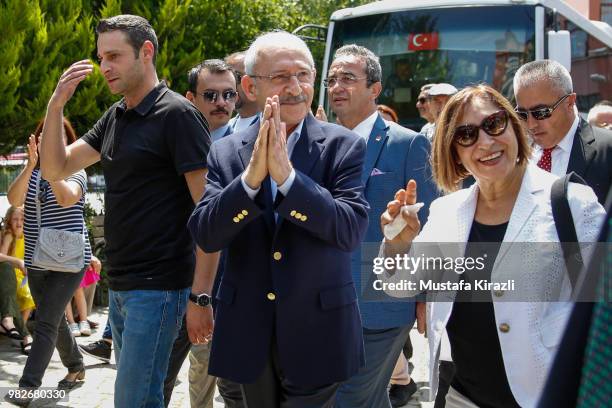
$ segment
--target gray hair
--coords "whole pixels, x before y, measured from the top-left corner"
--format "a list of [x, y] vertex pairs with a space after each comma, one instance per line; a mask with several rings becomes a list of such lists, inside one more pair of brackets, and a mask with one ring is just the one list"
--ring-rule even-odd
[[244, 63], [245, 65], [245, 70], [248, 75], [255, 75], [255, 67], [260, 57], [265, 55], [265, 50], [271, 48], [279, 48], [297, 51], [302, 53], [307, 60], [312, 70], [314, 70], [315, 66], [312, 54], [306, 43], [300, 38], [294, 35], [284, 31], [271, 31], [263, 34], [256, 38], [246, 51]]
[[547, 82], [559, 95], [573, 93], [573, 88], [572, 79], [567, 69], [561, 64], [553, 60], [539, 60], [527, 63], [520, 67], [517, 71], [514, 77], [513, 84], [514, 91], [516, 96], [517, 90], [523, 87], [528, 87], [543, 81]]
[[340, 47], [334, 54], [334, 59], [344, 56], [353, 56], [361, 59], [366, 63], [365, 71], [367, 79], [368, 87], [373, 83], [382, 81], [382, 71], [378, 56], [377, 56], [370, 50], [362, 46], [354, 44], [351, 44]]

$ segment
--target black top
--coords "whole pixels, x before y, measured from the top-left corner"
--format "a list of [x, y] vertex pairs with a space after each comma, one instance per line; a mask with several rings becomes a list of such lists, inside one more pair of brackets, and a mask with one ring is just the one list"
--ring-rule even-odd
[[182, 96], [170, 90], [162, 81], [134, 109], [127, 109], [124, 100], [114, 104], [82, 139], [101, 153], [101, 162], [106, 183], [105, 202], [105, 230], [107, 265], [111, 290], [149, 289], [154, 290], [174, 290], [188, 287], [192, 283], [195, 260], [193, 243], [185, 223], [195, 207], [184, 176], [186, 172], [206, 168], [206, 161], [211, 141], [207, 122], [198, 110]]
[[[477, 295], [462, 292], [458, 292], [449, 321], [446, 327], [450, 341], [452, 358], [456, 369], [451, 385], [459, 392], [480, 407], [519, 407], [513, 396], [506, 376], [490, 292], [486, 291], [489, 300], [483, 302], [482, 291]], [[472, 283], [476, 279], [485, 279], [490, 282], [492, 268], [507, 227], [508, 223], [497, 225], [485, 225], [474, 221], [470, 232], [465, 257], [479, 257], [486, 251], [485, 268], [476, 275], [465, 272], [461, 278]], [[486, 246], [474, 245], [486, 241]]]

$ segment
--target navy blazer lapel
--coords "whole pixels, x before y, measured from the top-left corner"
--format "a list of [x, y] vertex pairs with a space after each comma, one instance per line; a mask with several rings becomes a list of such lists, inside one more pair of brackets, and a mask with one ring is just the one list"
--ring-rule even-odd
[[297, 143], [294, 147], [292, 154], [290, 158], [294, 168], [307, 175], [309, 175], [315, 164], [319, 159], [324, 148], [319, 142], [325, 138], [318, 120], [311, 114], [310, 114], [305, 118], [300, 137]]
[[385, 144], [388, 137], [388, 132], [389, 126], [385, 123], [379, 113], [367, 142], [367, 146], [363, 172], [362, 173], [362, 183], [366, 186], [382, 150], [382, 148]]
[[[316, 164], [319, 160], [324, 147], [319, 142], [325, 139], [321, 126], [316, 118], [310, 113], [305, 119], [299, 139], [294, 147], [290, 158], [294, 169], [304, 174], [309, 175]], [[277, 234], [283, 222], [283, 218], [279, 217], [276, 223], [275, 235]], [[280, 199], [278, 191], [274, 207], [278, 204]]]
[[242, 133], [242, 146], [238, 152], [243, 165], [243, 169], [246, 169], [250, 161], [254, 147], [255, 142], [257, 138], [259, 127], [257, 126], [251, 126], [240, 133]]
[[573, 171], [584, 177], [587, 168], [587, 164], [591, 159], [596, 150], [592, 149], [592, 144], [595, 140], [589, 125], [581, 119], [575, 134], [570, 155], [570, 159], [568, 164], [567, 173]]

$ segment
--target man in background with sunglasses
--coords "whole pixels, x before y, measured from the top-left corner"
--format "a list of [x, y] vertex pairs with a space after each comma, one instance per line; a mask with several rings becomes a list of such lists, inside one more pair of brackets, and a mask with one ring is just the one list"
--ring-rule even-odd
[[416, 107], [418, 111], [421, 118], [425, 119], [428, 122], [421, 128], [420, 133], [427, 137], [430, 141], [433, 139], [433, 135], [435, 131], [435, 119], [430, 110], [430, 102], [429, 91], [434, 84], [426, 84], [421, 87], [419, 96], [417, 97]]
[[451, 96], [458, 92], [457, 88], [450, 84], [446, 83], [439, 83], [431, 86], [428, 91], [429, 107], [429, 112], [433, 117], [434, 122], [437, 121], [441, 113]]
[[612, 182], [612, 132], [591, 126], [579, 117], [576, 106], [576, 95], [573, 91], [572, 79], [566, 68], [558, 62], [550, 60], [542, 60], [528, 63], [519, 68], [514, 77], [514, 91], [517, 105], [516, 111], [525, 124], [534, 145], [534, 152], [531, 160], [540, 167], [556, 175], [561, 176], [573, 171], [580, 175], [595, 192], [600, 203], [604, 204], [605, 198]]
[[237, 99], [236, 80], [233, 70], [228, 64], [219, 59], [210, 59], [204, 61], [191, 69], [188, 75], [188, 79], [189, 89], [185, 95], [187, 99], [193, 103], [204, 116], [208, 122], [210, 128], [212, 140], [214, 142], [232, 133], [232, 129], [228, 124], [235, 108]]
[[[188, 90], [184, 96], [203, 114], [209, 125], [213, 142], [231, 134], [233, 130], [228, 123], [235, 107], [237, 97], [235, 76], [231, 66], [219, 59], [210, 59], [202, 62], [192, 68], [188, 73]], [[169, 365], [164, 384], [164, 400], [165, 406], [169, 405], [176, 379], [185, 359], [189, 353], [189, 390], [191, 407], [212, 408], [215, 389], [216, 378], [208, 374], [208, 364], [210, 352], [210, 344], [206, 342], [192, 345], [188, 336], [186, 320], [184, 321], [173, 347], [170, 357]], [[222, 274], [223, 259], [219, 260], [219, 252], [205, 254], [206, 267], [215, 269], [218, 275]], [[221, 392], [226, 400], [226, 405], [230, 408], [235, 406], [229, 404], [225, 395]], [[240, 392], [239, 385], [235, 387]]]

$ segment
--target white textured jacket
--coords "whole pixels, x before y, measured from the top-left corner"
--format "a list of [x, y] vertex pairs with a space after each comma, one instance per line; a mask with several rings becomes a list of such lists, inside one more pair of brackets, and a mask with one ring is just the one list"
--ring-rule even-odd
[[[518, 243], [559, 242], [552, 214], [550, 195], [551, 186], [557, 177], [532, 165], [528, 165], [502, 244], [491, 274], [491, 282], [504, 282], [512, 278], [515, 283], [514, 296], [525, 301], [525, 293], [552, 296], [561, 300], [569, 300], [571, 293], [571, 286], [560, 247], [553, 245], [523, 245]], [[516, 401], [523, 407], [532, 407], [536, 405], [571, 309], [571, 302], [514, 301], [509, 303], [505, 297], [514, 295], [497, 291], [493, 296], [495, 317], [507, 379]], [[463, 256], [476, 210], [478, 188], [476, 184], [469, 188], [455, 192], [432, 202], [428, 220], [414, 242], [411, 251], [418, 247], [417, 243], [456, 243], [456, 245], [439, 245], [443, 256], [458, 257]], [[570, 183], [568, 197], [579, 241], [583, 243], [595, 242], [605, 213], [591, 188], [580, 184]], [[436, 301], [427, 305], [427, 331], [430, 350], [430, 380], [432, 397], [436, 394], [438, 385], [438, 366], [441, 338], [452, 311], [455, 292], [437, 293]], [[384, 281], [393, 283], [407, 278], [414, 280], [405, 270], [399, 270], [390, 275], [385, 273]], [[416, 295], [419, 291], [386, 291], [394, 297], [407, 297]], [[422, 271], [415, 276], [427, 280]]]

